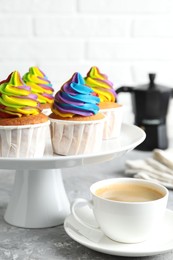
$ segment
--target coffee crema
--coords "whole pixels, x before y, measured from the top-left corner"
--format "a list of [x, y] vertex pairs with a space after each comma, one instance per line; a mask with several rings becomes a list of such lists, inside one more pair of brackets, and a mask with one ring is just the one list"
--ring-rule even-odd
[[100, 188], [95, 191], [95, 195], [102, 198], [115, 201], [128, 202], [143, 202], [156, 200], [161, 198], [165, 195], [162, 192], [150, 186], [146, 186], [145, 184], [137, 183], [114, 183], [116, 184], [111, 184]]

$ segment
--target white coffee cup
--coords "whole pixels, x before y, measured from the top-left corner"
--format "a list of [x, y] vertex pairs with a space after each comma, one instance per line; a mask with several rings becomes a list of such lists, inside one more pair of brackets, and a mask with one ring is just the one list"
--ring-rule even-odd
[[[138, 243], [144, 241], [150, 237], [160, 225], [166, 209], [168, 197], [168, 190], [162, 185], [149, 181], [131, 178], [113, 178], [99, 181], [90, 186], [90, 190], [92, 197], [91, 201], [80, 198], [76, 199], [72, 205], [71, 209], [74, 217], [81, 224], [88, 228], [96, 230], [101, 229], [106, 236], [116, 241], [126, 243]], [[79, 217], [78, 210], [81, 205], [81, 202], [89, 205], [92, 209], [98, 226], [92, 226], [83, 219], [81, 215]]]

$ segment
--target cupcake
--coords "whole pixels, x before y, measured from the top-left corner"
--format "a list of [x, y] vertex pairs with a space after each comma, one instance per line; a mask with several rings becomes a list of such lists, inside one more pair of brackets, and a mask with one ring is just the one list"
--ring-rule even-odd
[[53, 94], [54, 90], [51, 83], [43, 72], [37, 67], [30, 67], [28, 72], [23, 76], [23, 80], [25, 83], [27, 85], [31, 87], [31, 91], [38, 96], [38, 100], [40, 103], [40, 108], [42, 111], [44, 113], [48, 115], [51, 111], [50, 109], [53, 102]]
[[91, 68], [84, 79], [85, 80], [85, 84], [91, 88], [99, 97], [100, 99], [99, 108], [100, 106], [100, 111], [104, 114], [106, 118], [105, 122], [104, 127], [103, 139], [110, 139], [119, 137], [121, 129], [123, 114], [123, 109], [122, 105], [117, 103], [117, 96], [116, 92], [113, 88], [113, 84], [109, 81], [107, 76], [101, 73], [97, 67], [91, 67]]
[[37, 99], [37, 95], [31, 93], [31, 88], [25, 85], [20, 76], [19, 72], [15, 71], [9, 75], [7, 79], [0, 82], [0, 157], [38, 157], [43, 156], [45, 145], [45, 141], [46, 139], [45, 134], [48, 127], [49, 123], [48, 117], [40, 112], [39, 103]]
[[74, 73], [71, 79], [67, 81], [55, 95], [54, 102], [52, 108], [52, 113], [49, 117], [51, 122], [51, 135], [53, 151], [57, 154], [64, 155], [71, 155], [86, 154], [91, 153], [98, 152], [101, 146], [102, 142], [103, 131], [104, 121], [104, 115], [99, 112], [99, 108], [98, 104], [101, 100], [97, 96], [92, 89], [86, 86], [83, 77], [78, 73]]

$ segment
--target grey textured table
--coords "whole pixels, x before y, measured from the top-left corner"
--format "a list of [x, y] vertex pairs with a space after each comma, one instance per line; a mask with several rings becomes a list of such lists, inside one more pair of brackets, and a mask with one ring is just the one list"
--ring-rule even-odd
[[[129, 257], [112, 256], [94, 251], [87, 248], [74, 241], [66, 234], [62, 225], [51, 228], [41, 229], [24, 229], [15, 227], [10, 225], [5, 222], [3, 217], [10, 197], [14, 179], [14, 171], [0, 170], [0, 260], [4, 260], [8, 259], [12, 260], [38, 260], [73, 259], [78, 260], [82, 259], [89, 260], [121, 259], [119, 260], [128, 259], [134, 259]], [[124, 176], [125, 162], [128, 159], [135, 159], [148, 157], [152, 154], [148, 152], [143, 152], [134, 150], [122, 157], [117, 159], [99, 164], [94, 164], [87, 166], [78, 167], [66, 169], [63, 169], [63, 177], [64, 183], [70, 202], [72, 202], [75, 198], [80, 197], [89, 198], [89, 188], [92, 183], [101, 179]], [[152, 260], [173, 260], [173, 251], [167, 252], [169, 253], [147, 257], [137, 257], [135, 259]], [[168, 206], [169, 209], [173, 209], [173, 192], [170, 191]]]

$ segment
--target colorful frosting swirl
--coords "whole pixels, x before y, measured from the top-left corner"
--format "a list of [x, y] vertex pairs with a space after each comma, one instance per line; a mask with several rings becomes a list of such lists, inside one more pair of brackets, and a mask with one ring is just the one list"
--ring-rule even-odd
[[91, 67], [90, 71], [88, 72], [86, 77], [84, 79], [87, 86], [91, 87], [94, 91], [96, 93], [97, 93], [100, 98], [100, 101], [103, 102], [115, 102], [117, 98], [116, 97], [116, 93], [114, 89], [113, 88], [113, 83], [112, 83], [109, 81], [107, 76], [103, 74], [101, 74], [98, 68], [94, 66], [95, 67]]
[[30, 86], [33, 93], [37, 94], [38, 98], [38, 100], [41, 104], [45, 104], [47, 103], [52, 104], [53, 102], [53, 94], [54, 90], [51, 83], [43, 72], [37, 67], [30, 67], [28, 72], [23, 76], [23, 81], [24, 81], [26, 85]]
[[12, 116], [19, 117], [30, 115], [35, 115], [40, 113], [39, 106], [39, 104], [37, 100], [37, 95], [31, 93], [31, 89], [28, 85], [27, 87], [22, 80], [20, 75], [18, 71], [14, 71], [9, 75], [7, 79], [1, 82], [0, 83], [0, 118], [4, 117], [8, 117]]
[[53, 105], [52, 110], [53, 113], [62, 117], [72, 117], [76, 115], [83, 116], [91, 116], [97, 113], [99, 110], [98, 104], [100, 101], [99, 97], [97, 97], [93, 90], [85, 85], [84, 79], [82, 77], [79, 73], [74, 73], [71, 79], [65, 83], [57, 93], [56, 93]]

